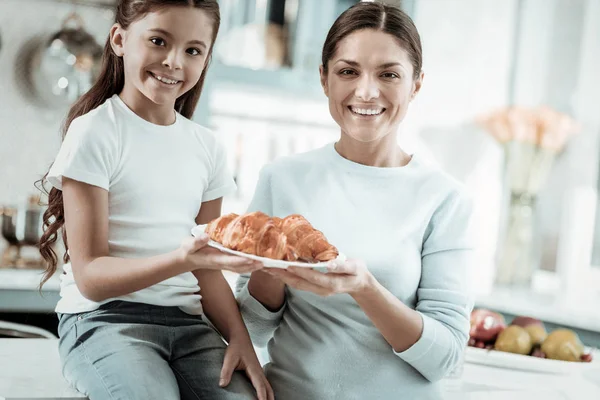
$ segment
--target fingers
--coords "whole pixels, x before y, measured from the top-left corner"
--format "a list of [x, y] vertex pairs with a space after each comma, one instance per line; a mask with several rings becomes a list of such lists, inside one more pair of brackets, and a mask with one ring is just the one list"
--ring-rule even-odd
[[253, 368], [249, 368], [245, 371], [257, 393], [258, 400], [269, 400], [267, 387], [268, 383], [267, 383], [262, 370], [257, 370]]
[[234, 371], [237, 366], [237, 361], [234, 357], [230, 356], [228, 351], [226, 351], [220, 376], [219, 385], [221, 387], [225, 387], [230, 383], [232, 375]]
[[357, 275], [358, 270], [360, 261], [353, 259], [349, 259], [348, 261], [342, 262], [334, 260], [330, 261], [327, 266], [328, 272], [333, 273], [340, 274]]
[[224, 266], [223, 268], [235, 273], [242, 274], [247, 274], [259, 270], [263, 268], [263, 265], [260, 263], [251, 263], [251, 264], [240, 266]]
[[341, 280], [345, 279], [346, 275], [327, 274], [307, 268], [303, 268], [289, 267], [288, 270], [293, 274], [315, 285], [325, 288], [331, 289], [335, 289], [341, 284]]
[[210, 261], [213, 265], [217, 265], [221, 269], [226, 269], [236, 273], [250, 273], [257, 270], [261, 269], [264, 267], [262, 263], [258, 261], [252, 260], [246, 258], [234, 256], [221, 255], [217, 255]]
[[248, 258], [225, 253], [217, 249], [209, 248], [203, 250], [204, 263], [219, 269], [227, 269], [238, 273], [254, 271], [263, 267], [263, 265], [260, 261], [256, 261]]
[[199, 250], [207, 245], [209, 238], [207, 234], [203, 234], [197, 237], [192, 237], [186, 238], [182, 244], [182, 246], [186, 251], [188, 253], [193, 253]]

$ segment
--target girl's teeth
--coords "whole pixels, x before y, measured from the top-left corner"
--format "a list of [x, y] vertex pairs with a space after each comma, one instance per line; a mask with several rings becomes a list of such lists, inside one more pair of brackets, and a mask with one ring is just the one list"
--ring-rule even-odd
[[162, 77], [157, 75], [154, 75], [156, 79], [164, 83], [171, 84], [175, 84], [179, 82], [177, 81], [171, 80], [167, 78]]

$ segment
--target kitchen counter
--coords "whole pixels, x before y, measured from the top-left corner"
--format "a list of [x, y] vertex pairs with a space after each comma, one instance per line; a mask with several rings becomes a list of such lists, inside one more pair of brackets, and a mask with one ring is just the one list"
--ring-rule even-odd
[[[489, 400], [510, 398], [512, 400], [537, 398], [546, 400], [557, 399], [565, 400], [588, 398], [600, 398], [600, 370], [593, 370], [581, 375], [560, 375], [542, 374], [490, 367], [481, 365], [466, 363], [461, 379], [449, 379], [442, 382], [446, 390], [446, 400], [484, 399]], [[10, 368], [0, 368], [0, 399], [27, 399], [31, 400], [38, 399], [85, 399], [86, 397], [72, 389], [62, 377], [56, 339], [0, 339], [0, 360], [4, 360], [1, 366], [10, 365]]]
[[[43, 272], [40, 270], [4, 269], [0, 269], [0, 312], [53, 312], [59, 299], [60, 284], [59, 273], [55, 274], [44, 286], [42, 292], [39, 291], [39, 285]], [[224, 275], [230, 286], [234, 287], [238, 275], [228, 271], [223, 271]]]
[[44, 313], [53, 312], [55, 306], [59, 299], [59, 278], [58, 274], [54, 275], [44, 286], [41, 292], [39, 290], [39, 285], [43, 272], [39, 270], [0, 269], [0, 312], [40, 312]]

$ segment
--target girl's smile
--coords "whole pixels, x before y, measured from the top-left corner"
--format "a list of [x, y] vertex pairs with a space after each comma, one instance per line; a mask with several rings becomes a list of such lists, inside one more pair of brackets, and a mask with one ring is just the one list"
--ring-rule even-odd
[[159, 82], [163, 85], [166, 85], [166, 87], [174, 88], [174, 87], [179, 84], [183, 82], [182, 81], [175, 78], [170, 77], [165, 74], [159, 74], [149, 71], [149, 74]]

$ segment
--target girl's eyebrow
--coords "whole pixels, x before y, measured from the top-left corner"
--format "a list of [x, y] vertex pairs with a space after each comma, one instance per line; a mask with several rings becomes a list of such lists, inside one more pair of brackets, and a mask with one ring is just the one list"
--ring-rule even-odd
[[[163, 29], [157, 28], [151, 28], [153, 29], [148, 29], [148, 31], [159, 33], [164, 35], [169, 38], [173, 38], [173, 35], [167, 31]], [[189, 44], [195, 44], [205, 47], [203, 48], [208, 48], [204, 41], [200, 40], [192, 40], [187, 43]]]

